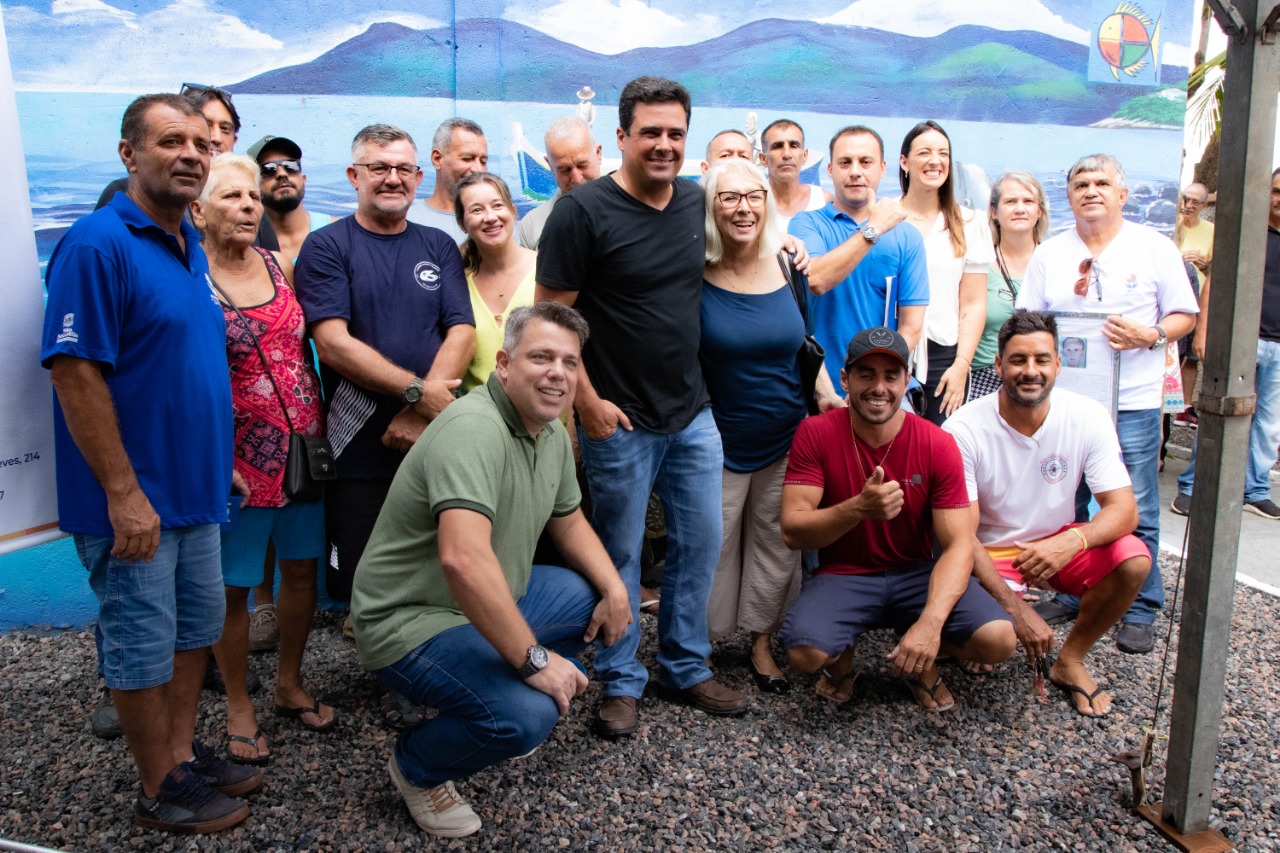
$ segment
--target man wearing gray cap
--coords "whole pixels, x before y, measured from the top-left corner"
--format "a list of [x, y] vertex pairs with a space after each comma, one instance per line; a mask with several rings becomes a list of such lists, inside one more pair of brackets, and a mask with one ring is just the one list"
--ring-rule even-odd
[[280, 136], [266, 135], [251, 146], [246, 153], [257, 162], [260, 171], [259, 182], [262, 204], [278, 238], [281, 252], [295, 263], [307, 234], [331, 223], [333, 218], [327, 214], [308, 211], [302, 204], [305, 196], [306, 176], [302, 169], [302, 149], [293, 140]]
[[[795, 435], [783, 488], [781, 522], [784, 541], [793, 549], [818, 549], [818, 566], [787, 615], [779, 635], [793, 669], [820, 673], [816, 693], [838, 704], [849, 701], [859, 669], [852, 658], [858, 636], [872, 628], [893, 628], [901, 639], [889, 655], [893, 676], [902, 679], [926, 712], [945, 712], [955, 704], [935, 665], [939, 653], [993, 664], [1013, 656], [1016, 640], [1013, 623], [995, 600], [971, 577], [975, 523], [970, 513], [962, 460], [954, 439], [939, 428], [900, 407], [910, 377], [908, 344], [900, 334], [885, 327], [872, 327], [852, 337], [840, 378], [849, 406], [805, 419]], [[936, 539], [941, 555], [934, 559]]]

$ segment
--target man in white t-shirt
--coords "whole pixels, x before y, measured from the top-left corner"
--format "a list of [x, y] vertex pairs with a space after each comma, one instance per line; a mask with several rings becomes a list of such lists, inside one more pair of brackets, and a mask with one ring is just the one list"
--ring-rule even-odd
[[[1158, 458], [1161, 435], [1162, 382], [1167, 341], [1176, 341], [1194, 328], [1198, 305], [1187, 278], [1182, 258], [1172, 241], [1150, 227], [1125, 221], [1121, 214], [1127, 195], [1124, 171], [1114, 156], [1102, 154], [1086, 156], [1072, 165], [1067, 178], [1068, 199], [1076, 225], [1041, 244], [1033, 255], [1015, 306], [1040, 311], [1097, 313], [1107, 316], [1101, 331], [1113, 350], [1120, 353], [1117, 432], [1138, 507], [1137, 536], [1146, 544], [1151, 560], [1150, 574], [1116, 634], [1117, 647], [1128, 653], [1149, 653], [1154, 646], [1154, 620], [1163, 605], [1164, 592], [1158, 564], [1159, 530]], [[1074, 596], [1061, 596], [1038, 607], [1050, 625], [1074, 618], [1080, 603]], [[1077, 502], [1077, 519], [1087, 518], [1087, 498], [1082, 494]]]
[[[1053, 316], [1018, 309], [1000, 330], [995, 365], [1002, 382], [998, 392], [963, 406], [943, 425], [960, 446], [971, 509], [977, 519], [974, 575], [1014, 619], [1017, 633], [1033, 667], [1041, 664], [1052, 650], [1055, 634], [1017, 592], [1028, 585], [1080, 596], [1079, 615], [1049, 672], [1049, 679], [1070, 697], [1079, 713], [1088, 717], [1107, 713], [1112, 698], [1097, 685], [1084, 665], [1084, 658], [1099, 638], [1124, 615], [1148, 575], [1151, 563], [1145, 544], [1132, 534], [1138, 523], [1138, 510], [1116, 435], [1102, 404], [1054, 385], [1061, 365]], [[1087, 483], [1102, 509], [1086, 524], [1074, 523], [1076, 490], [1082, 481]]]

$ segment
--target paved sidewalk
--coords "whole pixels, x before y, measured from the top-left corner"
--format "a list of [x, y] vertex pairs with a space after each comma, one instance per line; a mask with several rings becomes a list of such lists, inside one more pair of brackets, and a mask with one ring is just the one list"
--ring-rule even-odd
[[[1242, 512], [1241, 534], [1237, 565], [1237, 578], [1241, 583], [1280, 596], [1280, 521], [1268, 520], [1249, 512]], [[1176, 558], [1181, 552], [1188, 518], [1174, 514], [1169, 507], [1176, 494], [1176, 478], [1187, 467], [1186, 449], [1170, 444], [1165, 470], [1160, 475], [1161, 517], [1160, 529], [1162, 549]]]

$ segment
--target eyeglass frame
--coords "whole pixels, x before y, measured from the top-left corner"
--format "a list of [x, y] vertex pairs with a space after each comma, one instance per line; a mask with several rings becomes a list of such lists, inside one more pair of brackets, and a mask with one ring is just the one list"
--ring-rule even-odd
[[352, 162], [351, 167], [365, 167], [373, 177], [384, 178], [388, 176], [391, 170], [395, 170], [402, 180], [411, 178], [423, 170], [419, 164], [400, 164], [394, 165], [376, 162], [372, 163], [356, 163]]
[[[717, 200], [723, 209], [730, 210], [737, 208], [745, 199], [749, 208], [760, 208], [767, 202], [768, 192], [765, 188], [758, 188], [747, 192], [723, 191], [715, 193]], [[731, 204], [725, 197], [730, 196], [735, 197]], [[752, 198], [756, 193], [760, 194], [757, 201]]]
[[302, 173], [300, 158], [288, 158], [290, 159], [273, 160], [258, 164], [260, 178], [271, 179], [275, 179], [282, 168], [286, 174], [293, 175], [297, 175]]
[[1082, 260], [1078, 268], [1081, 276], [1074, 284], [1073, 291], [1078, 297], [1087, 299], [1090, 283], [1097, 287], [1097, 301], [1101, 302], [1103, 297], [1101, 288], [1100, 271], [1094, 257], [1090, 256]]

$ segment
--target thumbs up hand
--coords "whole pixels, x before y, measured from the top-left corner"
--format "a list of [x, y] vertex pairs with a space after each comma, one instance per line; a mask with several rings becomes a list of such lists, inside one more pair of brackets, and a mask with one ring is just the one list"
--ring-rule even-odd
[[881, 520], [891, 520], [901, 512], [904, 502], [904, 493], [899, 483], [895, 480], [885, 482], [883, 467], [877, 466], [865, 482], [859, 498], [862, 511], [866, 517]]

